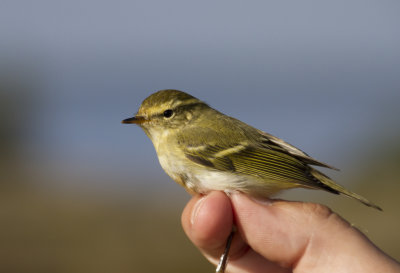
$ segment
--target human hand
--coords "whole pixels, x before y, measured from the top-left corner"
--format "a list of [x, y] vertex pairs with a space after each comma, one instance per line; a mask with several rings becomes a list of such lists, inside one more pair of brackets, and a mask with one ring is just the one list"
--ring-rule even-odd
[[346, 272], [400, 272], [400, 264], [388, 256], [370, 242], [368, 238], [342, 218], [323, 205], [312, 203], [267, 200], [263, 202], [256, 201], [241, 193], [232, 193], [229, 198], [225, 193], [215, 191], [205, 196], [195, 195], [189, 202], [182, 213], [182, 226], [190, 239], [210, 262], [217, 264], [220, 256], [225, 248], [226, 240], [232, 229], [233, 223], [238, 227], [229, 254], [229, 260], [226, 272], [238, 273], [243, 272], [298, 272], [317, 273], [333, 272], [337, 273]]

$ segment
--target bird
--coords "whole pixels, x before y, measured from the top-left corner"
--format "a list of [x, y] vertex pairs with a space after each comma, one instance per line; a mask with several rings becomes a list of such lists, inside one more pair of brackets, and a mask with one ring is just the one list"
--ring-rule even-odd
[[334, 167], [313, 158], [301, 150], [277, 137], [253, 127], [235, 118], [223, 114], [196, 97], [182, 91], [171, 89], [156, 91], [142, 102], [135, 116], [121, 121], [126, 124], [135, 124], [141, 127], [154, 145], [160, 164], [166, 173], [176, 182], [192, 194], [206, 194], [211, 191], [223, 191], [227, 193], [238, 191], [256, 198], [267, 198], [283, 190], [294, 188], [318, 189], [335, 194], [341, 194], [359, 201], [365, 205], [379, 210], [383, 209], [362, 196], [346, 189], [315, 168], [315, 166], [338, 170]]

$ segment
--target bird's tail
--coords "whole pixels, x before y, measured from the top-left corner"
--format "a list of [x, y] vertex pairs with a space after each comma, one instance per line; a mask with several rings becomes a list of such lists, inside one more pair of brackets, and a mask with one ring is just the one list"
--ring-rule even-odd
[[359, 195], [346, 189], [342, 186], [336, 183], [328, 177], [322, 173], [317, 170], [312, 168], [309, 173], [320, 182], [322, 183], [321, 188], [322, 188], [328, 191], [340, 194], [342, 194], [355, 199], [368, 206], [376, 209], [382, 211], [382, 209], [362, 196]]

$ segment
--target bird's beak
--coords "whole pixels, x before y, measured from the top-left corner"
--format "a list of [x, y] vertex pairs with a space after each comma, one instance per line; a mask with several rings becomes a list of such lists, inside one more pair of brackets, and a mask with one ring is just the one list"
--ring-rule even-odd
[[141, 124], [148, 121], [145, 117], [141, 116], [134, 116], [134, 117], [123, 120], [122, 123], [127, 124]]

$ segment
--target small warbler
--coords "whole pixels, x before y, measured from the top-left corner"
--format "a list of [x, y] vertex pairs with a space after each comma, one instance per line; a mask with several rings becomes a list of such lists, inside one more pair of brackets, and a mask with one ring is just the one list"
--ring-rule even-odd
[[[342, 194], [353, 198], [368, 206], [381, 210], [381, 208], [359, 195], [344, 188], [319, 171], [309, 165], [313, 165], [335, 169], [331, 166], [316, 160], [297, 148], [278, 138], [255, 128], [234, 118], [227, 116], [212, 108], [202, 101], [182, 91], [168, 89], [159, 91], [151, 95], [144, 100], [135, 116], [121, 121], [125, 123], [131, 123], [139, 125], [145, 132], [154, 144], [161, 166], [171, 178], [191, 193], [199, 193], [204, 194], [213, 190], [226, 191], [239, 191], [258, 198], [265, 198], [279, 191], [297, 187], [323, 190], [336, 194]], [[228, 240], [226, 253], [224, 259], [217, 272], [223, 272], [230, 241]]]

